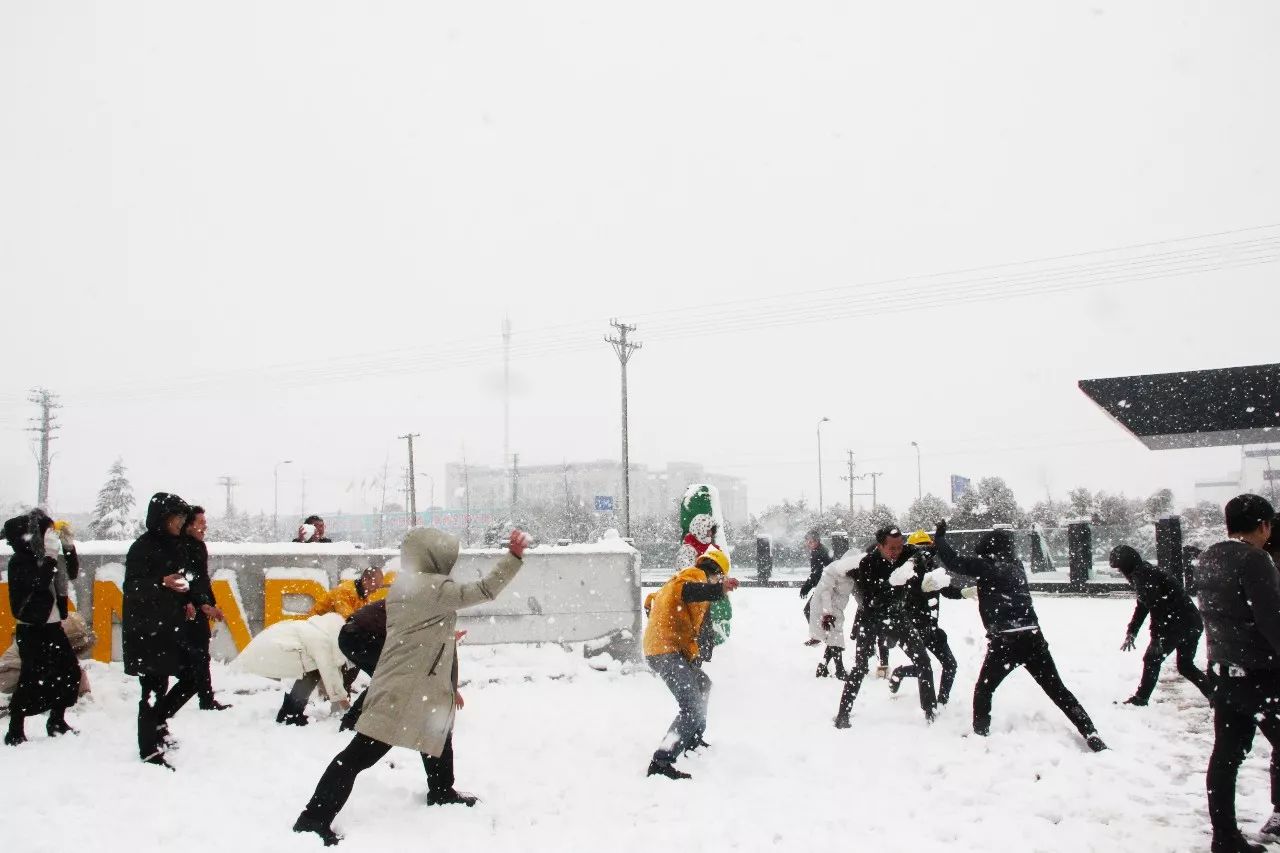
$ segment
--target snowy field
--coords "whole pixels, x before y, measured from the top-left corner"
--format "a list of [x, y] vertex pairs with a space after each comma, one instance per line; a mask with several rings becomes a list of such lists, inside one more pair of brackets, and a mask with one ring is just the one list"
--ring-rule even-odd
[[[1142, 652], [1119, 653], [1131, 601], [1039, 598], [1036, 604], [1065, 681], [1077, 693], [1113, 750], [1095, 756], [1025, 674], [1013, 675], [997, 692], [992, 737], [970, 734], [969, 698], [985, 645], [974, 604], [944, 601], [943, 619], [960, 663], [955, 696], [934, 725], [925, 726], [911, 681], [893, 698], [884, 681], [868, 678], [854, 711], [852, 730], [836, 731], [831, 724], [841, 684], [812, 675], [820, 652], [804, 646], [801, 600], [793, 589], [736, 591], [733, 638], [715, 654], [707, 750], [678, 763], [695, 778], [680, 782], [644, 777], [645, 768], [676, 707], [661, 683], [644, 671], [596, 671], [560, 647], [461, 647], [465, 703], [455, 735], [459, 787], [484, 798], [476, 808], [425, 806], [425, 777], [416, 755], [397, 749], [362, 777], [336, 825], [348, 850], [552, 851], [757, 850], [804, 851], [1189, 851], [1209, 849], [1202, 777], [1212, 739], [1207, 703], [1168, 666], [1151, 707], [1142, 710], [1113, 703], [1133, 693]], [[318, 838], [291, 834], [290, 827], [326, 764], [349, 739], [315, 702], [312, 725], [298, 730], [273, 723], [282, 693], [273, 682], [214, 669], [219, 696], [236, 707], [223, 713], [200, 712], [193, 701], [170, 725], [182, 748], [171, 755], [176, 773], [138, 763], [133, 735], [137, 687], [115, 666], [89, 663], [96, 697], [70, 712], [80, 736], [47, 741], [41, 720], [28, 721], [29, 744], [1, 752], [6, 849], [25, 852], [65, 850], [68, 831], [97, 850], [278, 851], [321, 850]], [[1269, 812], [1265, 741], [1241, 771], [1239, 809], [1246, 830], [1254, 830]]]

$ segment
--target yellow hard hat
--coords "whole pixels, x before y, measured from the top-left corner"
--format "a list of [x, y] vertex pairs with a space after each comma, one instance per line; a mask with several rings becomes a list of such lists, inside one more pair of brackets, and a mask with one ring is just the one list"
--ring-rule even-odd
[[907, 544], [916, 546], [925, 545], [932, 545], [933, 541], [932, 536], [922, 529], [918, 529], [907, 538]]
[[717, 566], [721, 574], [728, 575], [730, 571], [730, 562], [727, 554], [718, 548], [714, 547], [709, 547], [695, 562], [695, 566], [699, 565], [705, 560], [709, 560]]

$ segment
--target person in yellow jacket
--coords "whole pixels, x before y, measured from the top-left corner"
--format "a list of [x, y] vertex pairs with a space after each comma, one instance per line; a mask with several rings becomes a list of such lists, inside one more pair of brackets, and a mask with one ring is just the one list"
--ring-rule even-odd
[[[385, 598], [387, 594], [387, 583], [381, 566], [369, 565], [357, 579], [341, 582], [315, 601], [308, 618], [336, 612], [345, 620], [362, 606]], [[307, 725], [309, 721], [305, 713], [306, 706], [320, 679], [318, 672], [309, 672], [294, 683], [285, 696], [277, 716], [277, 723], [299, 726]], [[351, 670], [351, 680], [357, 674], [359, 670]], [[344, 685], [349, 689], [351, 681], [345, 681]]]
[[643, 640], [643, 649], [648, 665], [662, 679], [677, 701], [679, 712], [653, 756], [646, 775], [658, 775], [673, 779], [688, 779], [691, 775], [674, 768], [675, 761], [686, 750], [707, 745], [703, 739], [711, 681], [701, 666], [714, 642], [708, 615], [712, 603], [738, 587], [738, 580], [728, 577], [729, 561], [724, 551], [709, 547], [692, 567], [681, 570], [645, 602], [649, 617]]

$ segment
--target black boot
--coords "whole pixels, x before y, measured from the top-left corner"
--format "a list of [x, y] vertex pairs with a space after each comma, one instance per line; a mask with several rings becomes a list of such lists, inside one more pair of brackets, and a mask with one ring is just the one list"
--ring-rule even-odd
[[1108, 747], [1096, 733], [1091, 733], [1085, 736], [1085, 739], [1088, 746], [1093, 752], [1100, 752], [1106, 750]]
[[817, 665], [815, 677], [824, 678], [829, 676], [829, 672], [827, 664], [824, 662]]
[[320, 837], [325, 846], [335, 846], [342, 840], [342, 836], [335, 833], [329, 825], [308, 817], [303, 813], [296, 821], [292, 830], [297, 833], [309, 832], [314, 833]]
[[1211, 846], [1211, 853], [1262, 853], [1267, 849], [1263, 846], [1249, 841], [1237, 830], [1234, 834], [1214, 834]]
[[1124, 704], [1128, 704], [1140, 707], [1144, 707], [1148, 705], [1148, 700], [1136, 695], [1124, 700]]
[[298, 708], [290, 701], [290, 697], [287, 693], [276, 718], [277, 723], [288, 725], [303, 726], [308, 724], [309, 720], [306, 716], [303, 708]]
[[219, 702], [215, 699], [211, 698], [206, 701], [201, 701], [198, 707], [202, 710], [207, 710], [220, 711], [230, 709], [232, 705]]
[[676, 780], [687, 779], [691, 778], [691, 774], [678, 770], [670, 763], [652, 760], [648, 768], [647, 776], [659, 775], [671, 779]]
[[459, 792], [452, 788], [441, 791], [428, 791], [427, 805], [439, 805], [460, 804], [471, 808], [479, 801], [479, 797], [463, 792]]
[[78, 734], [78, 732], [67, 723], [64, 716], [65, 712], [65, 708], [56, 708], [50, 712], [46, 727], [46, 731], [50, 738], [65, 734]]
[[9, 725], [9, 729], [4, 739], [5, 745], [12, 746], [16, 746], [26, 742], [25, 731], [25, 715], [18, 713], [11, 713]]

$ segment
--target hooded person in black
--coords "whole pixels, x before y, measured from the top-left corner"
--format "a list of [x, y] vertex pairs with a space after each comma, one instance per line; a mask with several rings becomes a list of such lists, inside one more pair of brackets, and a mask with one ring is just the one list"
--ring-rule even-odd
[[895, 619], [894, 605], [896, 594], [891, 578], [895, 571], [913, 560], [916, 555], [915, 546], [905, 545], [900, 529], [892, 526], [877, 530], [875, 546], [869, 550], [851, 574], [854, 581], [854, 594], [859, 606], [855, 630], [856, 644], [854, 662], [848, 673], [834, 722], [836, 728], [850, 728], [850, 713], [869, 668], [870, 660], [881, 640], [895, 640], [908, 655], [919, 677], [920, 704], [927, 721], [933, 721], [937, 704], [931, 664], [921, 636], [912, 624]]
[[60, 621], [67, 617], [68, 603], [65, 583], [78, 575], [79, 563], [69, 531], [60, 534], [66, 569], [61, 570], [56, 557], [46, 553], [45, 535], [55, 523], [43, 510], [36, 509], [27, 514], [9, 519], [3, 526], [3, 537], [14, 551], [8, 563], [9, 606], [16, 622], [15, 639], [21, 661], [19, 680], [9, 706], [10, 721], [4, 744], [15, 746], [26, 741], [24, 726], [26, 717], [49, 712], [46, 730], [50, 738], [73, 731], [65, 720], [65, 711], [78, 700], [81, 669]]
[[[139, 704], [138, 739], [140, 757], [146, 762], [169, 767], [164, 757], [164, 742], [168, 735], [167, 722], [199, 689], [199, 679], [190, 665], [191, 657], [183, 642], [187, 634], [189, 583], [184, 576], [187, 555], [180, 535], [191, 507], [177, 495], [162, 492], [154, 494], [147, 505], [146, 530], [131, 546], [126, 556], [121, 625], [125, 673], [139, 677], [142, 694]], [[169, 678], [177, 675], [178, 681], [170, 688]]]
[[1137, 602], [1121, 650], [1130, 652], [1135, 646], [1136, 638], [1144, 620], [1150, 614], [1150, 640], [1143, 658], [1143, 672], [1137, 692], [1124, 702], [1138, 706], [1146, 706], [1156, 686], [1163, 660], [1176, 651], [1177, 670], [1208, 698], [1212, 695], [1208, 676], [1195, 666], [1194, 660], [1203, 630], [1203, 624], [1196, 607], [1177, 580], [1143, 560], [1138, 551], [1127, 545], [1117, 545], [1110, 554], [1110, 565], [1121, 573], [1135, 590]]
[[204, 540], [207, 527], [203, 507], [192, 505], [182, 531], [182, 546], [185, 557], [184, 575], [190, 586], [186, 610], [187, 617], [184, 647], [190, 658], [190, 666], [198, 681], [198, 700], [200, 710], [226, 710], [232, 706], [217, 701], [214, 694], [210, 670], [211, 659], [210, 650], [211, 635], [210, 621], [224, 621], [224, 616], [216, 604], [208, 568], [208, 550]]
[[1236, 822], [1235, 793], [1238, 771], [1252, 746], [1256, 730], [1260, 730], [1273, 747], [1270, 767], [1273, 814], [1260, 830], [1264, 835], [1280, 839], [1280, 571], [1264, 549], [1274, 532], [1275, 510], [1268, 501], [1258, 495], [1244, 494], [1230, 500], [1223, 509], [1229, 539], [1210, 546], [1201, 554], [1197, 573], [1198, 601], [1206, 632], [1210, 675], [1213, 679], [1214, 743], [1206, 774], [1208, 809], [1213, 832], [1212, 853], [1251, 853], [1265, 849], [1244, 838]]
[[1022, 665], [1049, 697], [1072, 722], [1094, 752], [1106, 749], [1089, 716], [1076, 698], [1061, 680], [1047, 642], [1042, 635], [1022, 563], [1017, 558], [1012, 535], [1009, 530], [997, 529], [982, 535], [973, 557], [959, 555], [946, 539], [946, 520], [939, 520], [934, 537], [935, 552], [940, 561], [951, 570], [977, 580], [979, 611], [988, 639], [988, 648], [974, 692], [973, 723], [974, 732], [985, 737], [990, 734], [991, 710], [994, 692], [1007, 675]]

